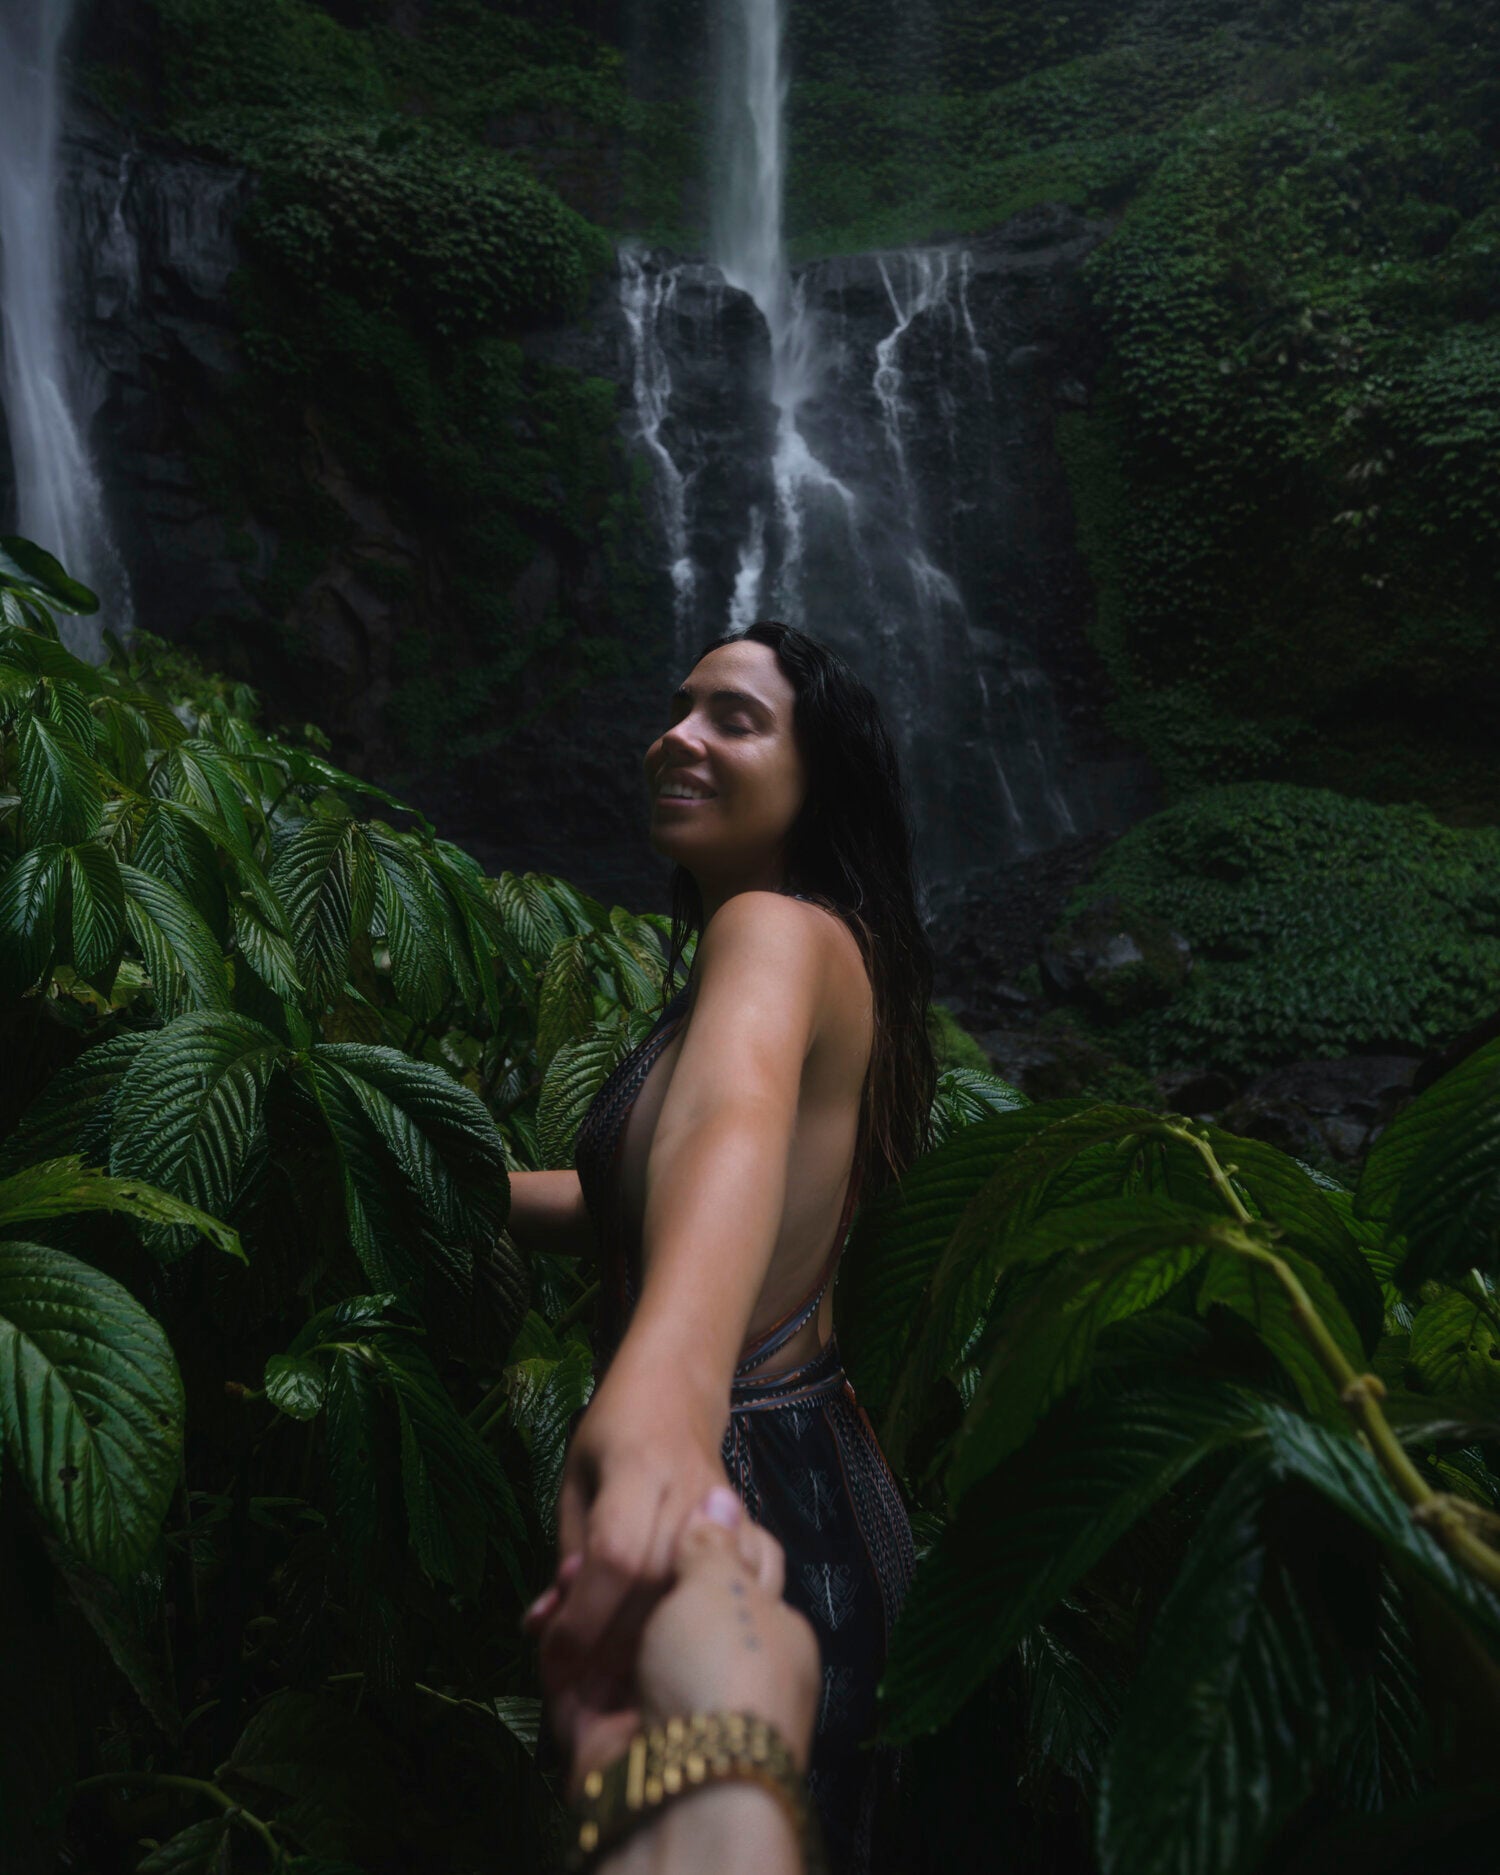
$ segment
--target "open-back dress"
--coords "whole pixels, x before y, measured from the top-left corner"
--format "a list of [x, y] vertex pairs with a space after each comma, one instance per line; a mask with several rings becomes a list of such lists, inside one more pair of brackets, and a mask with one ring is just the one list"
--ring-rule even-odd
[[[867, 1748], [876, 1728], [875, 1694], [895, 1620], [915, 1563], [911, 1529], [899, 1492], [841, 1364], [835, 1339], [794, 1371], [766, 1376], [764, 1368], [816, 1312], [836, 1268], [857, 1195], [851, 1178], [838, 1231], [815, 1289], [797, 1307], [744, 1350], [733, 1380], [723, 1462], [750, 1516], [778, 1539], [786, 1555], [786, 1600], [810, 1619], [819, 1640], [823, 1678], [808, 1782], [822, 1821], [833, 1875], [863, 1875], [871, 1867], [875, 1803], [892, 1771], [892, 1754]], [[595, 1369], [602, 1372], [624, 1335], [639, 1292], [641, 1245], [624, 1214], [618, 1158], [630, 1111], [658, 1057], [688, 1016], [689, 991], [684, 990], [669, 1004], [646, 1039], [621, 1062], [597, 1094], [578, 1132], [574, 1156], [582, 1193], [598, 1237], [601, 1278]]]

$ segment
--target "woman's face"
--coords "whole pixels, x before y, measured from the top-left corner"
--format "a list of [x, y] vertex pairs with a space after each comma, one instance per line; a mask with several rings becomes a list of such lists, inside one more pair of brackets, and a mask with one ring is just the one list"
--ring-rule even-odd
[[653, 849], [682, 865], [698, 879], [758, 875], [781, 862], [785, 838], [802, 807], [807, 788], [806, 768], [792, 729], [795, 693], [770, 646], [749, 639], [716, 648], [700, 660], [671, 701], [671, 726], [648, 749], [644, 763], [650, 794], [650, 836]]

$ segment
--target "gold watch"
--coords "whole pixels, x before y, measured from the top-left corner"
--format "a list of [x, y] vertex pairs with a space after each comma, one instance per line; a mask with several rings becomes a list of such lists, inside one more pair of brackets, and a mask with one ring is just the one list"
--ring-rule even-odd
[[826, 1866], [819, 1826], [808, 1801], [805, 1784], [782, 1737], [771, 1723], [747, 1713], [729, 1712], [682, 1716], [637, 1731], [625, 1753], [605, 1768], [588, 1774], [581, 1799], [574, 1807], [574, 1829], [568, 1868], [584, 1872], [672, 1800], [718, 1781], [744, 1781], [760, 1785], [780, 1801], [800, 1841], [807, 1875], [825, 1875]]

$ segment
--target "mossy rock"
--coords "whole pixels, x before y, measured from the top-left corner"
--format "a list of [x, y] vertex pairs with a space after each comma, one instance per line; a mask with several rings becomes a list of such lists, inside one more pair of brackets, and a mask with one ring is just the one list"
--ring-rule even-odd
[[1091, 903], [1052, 934], [1041, 954], [1041, 974], [1050, 992], [1064, 1000], [1081, 1000], [1101, 1021], [1116, 1021], [1166, 1004], [1184, 987], [1192, 970], [1192, 952], [1186, 940], [1160, 918], [1113, 895]]
[[1111, 1044], [1149, 1071], [1205, 1062], [1252, 1075], [1286, 1062], [1364, 1053], [1426, 1051], [1500, 1007], [1500, 828], [1451, 828], [1420, 806], [1383, 806], [1316, 789], [1254, 783], [1210, 789], [1138, 824], [1109, 850], [1073, 905], [1075, 919], [1104, 902], [1125, 902], [1185, 936], [1196, 966], [1171, 1001], [1126, 1015], [1111, 1031]]

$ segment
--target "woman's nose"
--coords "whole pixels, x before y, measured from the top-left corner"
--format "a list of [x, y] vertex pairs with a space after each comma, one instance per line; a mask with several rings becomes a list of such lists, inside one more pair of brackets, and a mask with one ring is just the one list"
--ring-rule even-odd
[[664, 754], [682, 751], [699, 751], [703, 745], [701, 727], [693, 715], [688, 715], [669, 728], [660, 739], [660, 746]]

